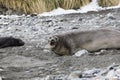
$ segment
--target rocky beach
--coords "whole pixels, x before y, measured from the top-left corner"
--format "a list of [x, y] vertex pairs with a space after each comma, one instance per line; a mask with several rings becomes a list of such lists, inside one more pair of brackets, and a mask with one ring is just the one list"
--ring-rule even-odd
[[[110, 71], [117, 72], [120, 77], [119, 66], [120, 62], [120, 50], [113, 49], [109, 50], [101, 50], [101, 51], [83, 55], [81, 56], [74, 56], [76, 55], [70, 56], [59, 56], [55, 54], [45, 50], [44, 47], [47, 43], [48, 37], [51, 35], [58, 34], [71, 31], [80, 29], [82, 31], [87, 30], [100, 29], [104, 28], [111, 29], [120, 30], [120, 10], [118, 7], [117, 9], [113, 9], [98, 11], [99, 12], [91, 11], [87, 13], [78, 13], [68, 14], [53, 16], [41, 16], [37, 14], [27, 15], [5, 15], [1, 14], [0, 17], [0, 37], [4, 37], [11, 36], [22, 39], [25, 43], [25, 45], [21, 47], [12, 47], [1, 49], [0, 50], [0, 74], [1, 80], [66, 80], [93, 80], [104, 80], [108, 78], [106, 76]], [[97, 74], [106, 71], [105, 75], [93, 76], [94, 72], [94, 71], [98, 71], [94, 74]], [[79, 72], [77, 79], [76, 79], [72, 76], [70, 75], [75, 72]], [[89, 71], [90, 70], [94, 70], [92, 71], [86, 75], [85, 71]], [[119, 80], [120, 78], [118, 75], [116, 79], [114, 79], [115, 80]], [[107, 80], [113, 80], [113, 79], [114, 77], [114, 76], [109, 79]], [[82, 77], [79, 76], [82, 75]], [[112, 74], [111, 72], [110, 75]]]

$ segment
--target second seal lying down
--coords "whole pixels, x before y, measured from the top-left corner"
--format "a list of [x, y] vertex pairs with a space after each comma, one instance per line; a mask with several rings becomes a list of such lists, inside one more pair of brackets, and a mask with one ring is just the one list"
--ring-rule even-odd
[[21, 39], [12, 37], [0, 37], [0, 50], [1, 48], [12, 47], [23, 46], [25, 44]]
[[119, 48], [120, 48], [120, 31], [113, 30], [101, 29], [100, 30], [96, 30], [84, 31], [78, 31], [70, 32], [63, 34], [55, 35], [49, 38], [49, 42], [48, 40], [49, 44], [44, 48], [50, 49], [55, 53], [59, 55], [72, 55], [78, 51], [78, 50], [85, 49], [91, 52], [97, 51], [101, 49]]

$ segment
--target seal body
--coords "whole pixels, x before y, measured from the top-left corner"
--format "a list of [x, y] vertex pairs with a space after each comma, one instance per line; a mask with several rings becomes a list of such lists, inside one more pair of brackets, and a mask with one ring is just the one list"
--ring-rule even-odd
[[97, 50], [104, 49], [119, 48], [120, 48], [120, 31], [115, 30], [103, 29], [101, 29], [99, 30], [82, 31], [75, 31], [62, 34], [55, 35], [49, 38], [49, 42], [48, 40], [49, 44], [48, 43], [47, 48], [52, 49], [50, 50], [59, 55], [71, 55], [75, 53], [79, 50], [84, 49], [88, 50], [90, 52], [99, 51]]
[[0, 37], [0, 48], [12, 47], [19, 46], [23, 46], [25, 43], [20, 39], [12, 37]]

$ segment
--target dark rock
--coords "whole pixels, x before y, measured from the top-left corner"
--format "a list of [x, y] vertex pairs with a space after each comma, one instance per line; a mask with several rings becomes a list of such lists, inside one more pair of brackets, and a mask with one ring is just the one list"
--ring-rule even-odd
[[82, 21], [84, 19], [80, 18], [79, 17], [79, 21]]
[[2, 80], [12, 80], [14, 79], [8, 78], [2, 78]]
[[66, 19], [61, 19], [60, 22], [69, 21]]
[[34, 13], [30, 15], [31, 17], [38, 16], [36, 15], [38, 14]]
[[109, 19], [113, 20], [117, 19], [113, 17], [114, 16], [109, 16]]
[[72, 29], [80, 29], [77, 27], [72, 27]]
[[53, 21], [51, 20], [47, 20], [44, 22], [48, 22], [48, 23]]

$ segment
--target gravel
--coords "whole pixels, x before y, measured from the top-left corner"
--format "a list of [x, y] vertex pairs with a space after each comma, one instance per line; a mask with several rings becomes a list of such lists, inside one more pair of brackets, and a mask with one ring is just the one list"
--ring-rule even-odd
[[[11, 48], [11, 47], [3, 49], [0, 49], [0, 69], [2, 69], [0, 72], [0, 76], [5, 79], [2, 80], [41, 80], [46, 77], [46, 80], [65, 80], [66, 76], [70, 74], [75, 71], [81, 71], [81, 72], [95, 68], [103, 69], [113, 64], [120, 64], [120, 50], [104, 50], [100, 52], [96, 52], [91, 54], [87, 54], [82, 56], [59, 56], [53, 53], [44, 50], [44, 46], [46, 45], [48, 37], [51, 35], [58, 33], [62, 33], [74, 30], [80, 29], [81, 31], [84, 30], [99, 29], [103, 28], [114, 29], [120, 30], [120, 9], [111, 9], [109, 10], [94, 12], [92, 11], [87, 13], [81, 14], [81, 13], [52, 16], [40, 16], [36, 14], [35, 16], [33, 15], [23, 15], [19, 16], [15, 15], [5, 15], [7, 16], [0, 15], [0, 35], [1, 37], [6, 36], [13, 36], [19, 38], [20, 38], [26, 43], [24, 46], [20, 47], [15, 47]], [[50, 75], [54, 75], [51, 78]], [[62, 78], [62, 79], [59, 78], [63, 77]]]

